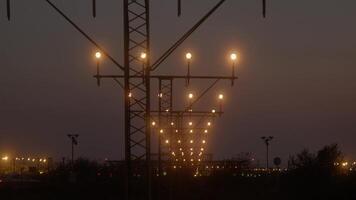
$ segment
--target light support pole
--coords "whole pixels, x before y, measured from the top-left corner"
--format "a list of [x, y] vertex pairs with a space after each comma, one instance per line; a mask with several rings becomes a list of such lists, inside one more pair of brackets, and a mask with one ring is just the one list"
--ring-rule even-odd
[[274, 139], [274, 137], [272, 136], [265, 136], [261, 137], [261, 138], [264, 142], [266, 146], [266, 170], [270, 169], [269, 168], [269, 146], [272, 139]]
[[223, 103], [224, 95], [223, 94], [219, 94], [218, 98], [219, 104], [219, 112], [222, 113], [223, 111]]
[[97, 85], [100, 86], [100, 61], [102, 56], [100, 52], [99, 51], [95, 53], [96, 63], [96, 69], [97, 79], [96, 77], [97, 81]]
[[74, 146], [78, 145], [78, 139], [79, 135], [77, 134], [69, 134], [67, 135], [71, 141], [71, 163], [73, 167], [74, 164]]
[[[232, 77], [234, 77], [235, 77], [235, 70], [237, 59], [237, 55], [236, 53], [232, 53], [230, 56], [230, 58], [232, 62]], [[234, 79], [232, 78], [231, 81], [231, 85], [234, 85]]]
[[186, 85], [187, 87], [190, 83], [190, 75], [191, 77], [190, 68], [192, 58], [192, 54], [191, 53], [187, 53], [186, 55], [187, 65], [187, 81]]

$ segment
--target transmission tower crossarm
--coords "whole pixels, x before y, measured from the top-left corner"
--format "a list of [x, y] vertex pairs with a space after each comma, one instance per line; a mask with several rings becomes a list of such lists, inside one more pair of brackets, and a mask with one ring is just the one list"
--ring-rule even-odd
[[[208, 79], [213, 80], [211, 79], [222, 80], [235, 80], [239, 78], [235, 76], [234, 77], [230, 76], [190, 76], [190, 79]], [[167, 75], [152, 75], [148, 78], [159, 79], [185, 79], [188, 77], [186, 76]], [[95, 75], [92, 77], [97, 78], [123, 78], [126, 76], [122, 75]], [[138, 78], [143, 77], [138, 75], [132, 75], [134, 76], [130, 76], [130, 78]]]
[[220, 0], [220, 2], [219, 2], [205, 15], [190, 29], [175, 43], [165, 52], [162, 55], [157, 61], [152, 64], [151, 69], [153, 71], [159, 67], [176, 49], [190, 36], [216, 11], [226, 0]]
[[118, 67], [122, 70], [124, 70], [124, 67], [117, 61], [102, 47], [91, 37], [84, 31], [72, 20], [62, 11], [55, 5], [49, 0], [46, 0], [46, 2], [70, 24], [79, 32], [99, 50], [103, 54], [108, 58]]

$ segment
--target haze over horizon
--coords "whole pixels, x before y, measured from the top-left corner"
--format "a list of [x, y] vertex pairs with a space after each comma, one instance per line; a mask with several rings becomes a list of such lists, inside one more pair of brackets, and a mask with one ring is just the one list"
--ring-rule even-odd
[[[354, 78], [356, 58], [356, 29], [354, 25], [356, 2], [327, 0], [273, 1], [268, 4], [267, 19], [261, 18], [261, 1], [228, 1], [164, 63], [156, 73], [165, 74], [185, 74], [184, 52], [191, 51], [195, 57], [192, 66], [192, 74], [231, 74], [227, 56], [232, 51], [238, 51], [241, 56], [237, 71], [239, 79], [232, 89], [227, 82], [220, 84], [215, 91], [224, 91], [226, 97], [225, 114], [218, 119], [208, 143], [210, 152], [217, 158], [229, 158], [241, 152], [251, 152], [264, 163], [265, 147], [260, 137], [272, 134], [275, 138], [271, 143], [271, 157], [281, 156], [285, 165], [287, 157], [306, 148], [314, 151], [329, 143], [338, 143], [348, 158], [356, 158], [355, 134], [356, 104], [356, 82]], [[0, 80], [0, 153], [27, 155], [48, 155], [58, 158], [70, 155], [70, 142], [66, 135], [72, 133], [80, 134], [77, 156], [96, 158], [123, 159], [123, 110], [122, 91], [114, 82], [106, 80], [99, 89], [93, 76], [95, 72], [95, 62], [92, 56], [96, 49], [43, 1], [27, 2], [15, 1], [13, 6], [12, 21], [6, 22], [4, 8], [0, 6], [0, 58], [3, 76]], [[109, 51], [115, 58], [123, 63], [122, 2], [112, 0], [98, 3], [97, 19], [92, 19], [90, 3], [84, 0], [72, 1], [51, 0]], [[217, 1], [205, 1], [183, 2], [182, 18], [176, 18], [176, 1], [154, 0], [151, 4], [152, 61], [154, 60], [210, 9]], [[104, 72], [120, 72], [108, 61], [103, 61]], [[180, 105], [185, 99], [179, 86], [175, 101]], [[201, 91], [205, 84], [194, 82], [196, 91]], [[213, 105], [213, 101], [206, 100], [199, 106], [204, 107]], [[215, 97], [213, 92], [208, 99]]]

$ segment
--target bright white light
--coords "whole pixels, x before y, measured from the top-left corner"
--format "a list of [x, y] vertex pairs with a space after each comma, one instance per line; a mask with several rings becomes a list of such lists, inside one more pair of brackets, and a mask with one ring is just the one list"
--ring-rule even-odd
[[186, 55], [186, 59], [189, 60], [193, 59], [192, 58], [192, 54], [191, 53], [187, 53]]
[[100, 59], [102, 55], [101, 54], [100, 52], [96, 52], [95, 55], [96, 58], [99, 59]]
[[223, 94], [219, 94], [218, 98], [220, 99], [218, 100], [223, 100], [224, 96]]
[[237, 59], [237, 54], [236, 53], [232, 53], [230, 56], [230, 58], [232, 61], [236, 61]]
[[143, 59], [146, 59], [147, 58], [147, 54], [143, 52], [142, 52], [140, 56], [142, 60]]

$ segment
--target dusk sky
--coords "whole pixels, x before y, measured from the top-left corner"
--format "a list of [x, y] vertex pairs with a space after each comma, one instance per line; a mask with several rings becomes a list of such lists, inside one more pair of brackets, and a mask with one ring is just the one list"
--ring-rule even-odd
[[[355, 78], [356, 48], [356, 1], [314, 0], [300, 0], [296, 1], [274, 0], [268, 2], [267, 19], [262, 19], [260, 0], [231, 1], [227, 2], [176, 51], [154, 74], [185, 74], [184, 54], [188, 51], [193, 53], [192, 73], [198, 75], [230, 75], [231, 67], [227, 57], [231, 51], [238, 51], [241, 57], [237, 69], [238, 80], [232, 89], [229, 82], [221, 83], [201, 102], [200, 107], [210, 109], [215, 106], [213, 96], [222, 91], [226, 95], [225, 114], [217, 120], [208, 142], [210, 152], [217, 158], [229, 158], [241, 152], [251, 152], [264, 163], [265, 147], [260, 137], [266, 135], [272, 135], [276, 138], [271, 142], [271, 157], [280, 156], [285, 164], [287, 157], [305, 148], [314, 151], [329, 143], [338, 143], [349, 158], [356, 158], [356, 82]], [[66, 135], [72, 133], [80, 133], [78, 155], [94, 159], [123, 159], [123, 93], [119, 86], [110, 80], [106, 80], [99, 89], [94, 78], [95, 64], [93, 56], [96, 49], [44, 1], [13, 1], [11, 22], [7, 21], [3, 1], [0, 7], [0, 60], [1, 64], [0, 95], [0, 154], [51, 156], [57, 158], [70, 157], [70, 142]], [[122, 1], [114, 0], [98, 1], [97, 19], [91, 18], [91, 0], [51, 0], [123, 64], [123, 32]], [[151, 0], [152, 61], [156, 59], [218, 1], [212, 0], [183, 1], [183, 9], [181, 18], [176, 17], [176, 0]], [[175, 103], [184, 101], [186, 89], [183, 82], [177, 82], [176, 92]], [[102, 64], [103, 72], [121, 73], [108, 60]], [[192, 81], [192, 86], [198, 94], [207, 84]], [[157, 84], [152, 84], [154, 91]]]

